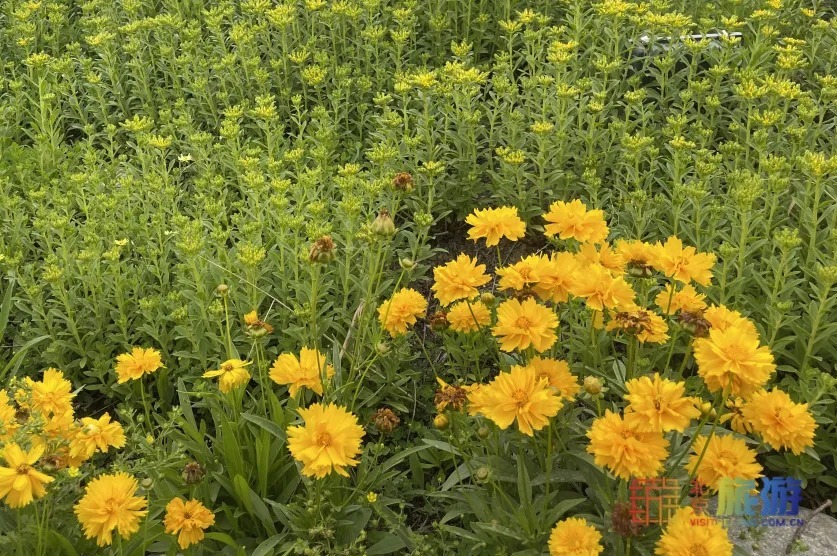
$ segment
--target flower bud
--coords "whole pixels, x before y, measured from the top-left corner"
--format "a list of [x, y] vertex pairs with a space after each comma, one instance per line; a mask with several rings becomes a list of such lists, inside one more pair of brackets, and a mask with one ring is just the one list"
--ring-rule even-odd
[[377, 217], [373, 223], [371, 228], [374, 233], [382, 237], [390, 237], [395, 234], [396, 228], [393, 220], [387, 209], [381, 209], [379, 212]]
[[314, 263], [327, 263], [333, 261], [336, 256], [334, 243], [331, 237], [332, 236], [324, 235], [314, 242], [311, 247], [309, 254], [309, 260]]
[[374, 412], [372, 416], [372, 421], [378, 430], [383, 433], [390, 433], [397, 427], [400, 422], [400, 418], [389, 408], [380, 408]]
[[377, 352], [381, 355], [384, 355], [390, 351], [390, 345], [385, 342], [379, 342], [376, 344], [376, 348]]
[[496, 298], [493, 293], [489, 292], [485, 292], [480, 295], [480, 301], [484, 304], [489, 307], [493, 306], [496, 300]]
[[415, 267], [415, 263], [416, 262], [409, 258], [404, 258], [400, 259], [399, 263], [401, 268], [405, 270], [411, 270]]
[[490, 470], [487, 466], [482, 466], [477, 469], [475, 473], [475, 477], [478, 481], [482, 482], [487, 480], [490, 476]]
[[434, 427], [440, 430], [446, 430], [449, 425], [449, 420], [447, 416], [443, 414], [439, 414], [434, 418], [433, 423]]
[[217, 286], [215, 291], [216, 295], [223, 297], [227, 296], [229, 292], [229, 288], [230, 287], [225, 284], [221, 284]]
[[181, 474], [183, 479], [186, 484], [191, 485], [199, 483], [205, 475], [205, 470], [198, 462], [193, 461], [186, 464]]
[[430, 322], [430, 327], [434, 332], [438, 332], [446, 330], [449, 326], [449, 322], [447, 319], [447, 315], [442, 311], [438, 311], [432, 315], [429, 320]]
[[402, 191], [408, 193], [412, 191], [414, 187], [414, 182], [413, 178], [411, 174], [407, 172], [401, 172], [396, 175], [393, 179], [393, 187], [397, 190]]
[[584, 380], [583, 385], [585, 392], [593, 396], [600, 395], [602, 388], [602, 383], [600, 379], [594, 376], [587, 376]]
[[484, 440], [488, 438], [490, 434], [490, 430], [486, 427], [480, 427], [477, 432], [477, 434], [480, 439]]

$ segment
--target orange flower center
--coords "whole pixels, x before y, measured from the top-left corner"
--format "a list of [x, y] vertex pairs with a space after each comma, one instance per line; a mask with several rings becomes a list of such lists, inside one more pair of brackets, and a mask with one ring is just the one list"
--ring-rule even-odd
[[690, 547], [688, 552], [690, 556], [709, 556], [709, 552], [707, 550], [705, 546], [696, 544]]
[[654, 406], [657, 411], [659, 411], [661, 408], [661, 396], [657, 396], [654, 401]]
[[527, 393], [520, 389], [516, 389], [512, 394], [512, 398], [514, 399], [517, 406], [519, 408], [523, 407], [529, 401], [529, 397]]
[[621, 437], [624, 439], [634, 438], [634, 434], [630, 431], [628, 430], [624, 430], [621, 433]]
[[234, 369], [234, 365], [227, 363], [226, 363], [221, 366], [221, 370], [228, 373], [228, 372], [232, 372]]
[[531, 321], [525, 317], [521, 316], [515, 321], [515, 325], [519, 328], [526, 330], [528, 330], [532, 325]]
[[327, 447], [331, 445], [333, 441], [331, 434], [327, 432], [323, 431], [316, 434], [315, 443], [322, 447]]
[[22, 464], [18, 466], [17, 465], [16, 472], [18, 475], [28, 475], [31, 468], [31, 466], [27, 464]]

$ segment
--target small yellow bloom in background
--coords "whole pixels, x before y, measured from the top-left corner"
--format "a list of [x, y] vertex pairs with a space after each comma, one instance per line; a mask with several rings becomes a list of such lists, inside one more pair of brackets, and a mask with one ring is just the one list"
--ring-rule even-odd
[[569, 365], [566, 361], [549, 358], [543, 358], [536, 356], [526, 365], [534, 371], [538, 379], [546, 378], [549, 386], [557, 390], [559, 397], [563, 399], [573, 399], [580, 390], [581, 387], [576, 376], [573, 375], [570, 371]]
[[544, 214], [544, 219], [548, 222], [544, 227], [544, 233], [548, 238], [557, 235], [562, 239], [574, 239], [583, 243], [603, 243], [607, 237], [609, 230], [604, 218], [604, 211], [596, 209], [590, 211], [580, 200], [576, 199], [568, 203], [563, 201], [557, 201], [551, 205], [548, 213]]
[[476, 241], [481, 238], [485, 238], [487, 247], [498, 246], [500, 238], [504, 237], [512, 241], [516, 241], [525, 235], [526, 225], [520, 218], [516, 207], [503, 206], [498, 208], [476, 209], [467, 217], [465, 222], [472, 226], [468, 233], [469, 239]]
[[663, 463], [668, 456], [668, 442], [660, 432], [639, 432], [636, 421], [624, 419], [618, 414], [606, 409], [605, 415], [594, 420], [586, 436], [591, 440], [586, 450], [593, 455], [596, 465], [607, 467], [617, 477], [627, 479], [632, 477], [643, 478], [655, 477], [663, 468]]
[[451, 329], [458, 332], [472, 332], [477, 331], [491, 323], [491, 313], [487, 306], [481, 301], [470, 302], [462, 301], [453, 305], [447, 313], [447, 318]]
[[204, 530], [216, 523], [214, 514], [199, 501], [194, 499], [186, 501], [180, 498], [174, 498], [166, 505], [166, 514], [164, 518], [164, 524], [166, 533], [178, 536], [178, 546], [183, 550], [194, 544], [199, 543], [205, 537]]
[[110, 447], [120, 448], [124, 447], [126, 440], [122, 426], [117, 422], [111, 422], [110, 414], [106, 413], [98, 419], [86, 417], [81, 420], [81, 427], [70, 444], [70, 458], [86, 460], [93, 456], [97, 449], [106, 454]]
[[690, 475], [694, 475], [700, 483], [717, 490], [721, 479], [751, 480], [762, 476], [762, 466], [756, 462], [756, 452], [748, 447], [745, 441], [730, 435], [719, 436], [714, 434], [709, 441], [707, 448], [707, 436], [699, 436], [691, 448], [693, 452], [686, 467]]
[[60, 415], [72, 410], [72, 400], [75, 395], [72, 391], [72, 385], [70, 381], [64, 378], [63, 372], [53, 368], [45, 370], [41, 381], [31, 383], [31, 397], [32, 405], [44, 416], [56, 414]]
[[355, 457], [361, 452], [361, 440], [364, 435], [363, 429], [358, 423], [357, 417], [343, 407], [332, 404], [324, 405], [317, 403], [306, 409], [299, 409], [299, 413], [304, 421], [304, 426], [293, 426], [288, 428], [288, 447], [292, 456], [303, 464], [302, 475], [319, 478], [324, 477], [333, 471], [343, 476], [349, 477], [345, 467], [355, 467], [359, 462]]
[[118, 378], [118, 383], [124, 383], [133, 380], [139, 379], [146, 374], [155, 373], [158, 369], [163, 368], [160, 352], [152, 348], [148, 348], [134, 347], [130, 353], [125, 353], [117, 356], [117, 363], [115, 368]]
[[740, 312], [730, 309], [723, 305], [718, 306], [712, 305], [704, 311], [703, 316], [710, 324], [713, 330], [724, 331], [731, 327], [735, 327], [744, 329], [753, 335], [758, 337], [758, 333], [754, 323], [750, 320], [744, 317]]
[[472, 258], [465, 254], [460, 254], [457, 258], [443, 266], [434, 267], [434, 284], [431, 289], [441, 304], [445, 306], [462, 299], [472, 299], [479, 295], [478, 287], [483, 286], [492, 279], [485, 272], [485, 265], [477, 264], [477, 260]]
[[655, 299], [655, 304], [666, 314], [674, 314], [681, 311], [692, 313], [701, 312], [707, 307], [705, 300], [706, 296], [697, 292], [690, 284], [686, 284], [678, 291], [672, 293], [674, 285], [669, 282], [664, 290], [659, 293]]
[[540, 430], [549, 424], [549, 419], [558, 413], [563, 404], [556, 390], [548, 385], [548, 378], [539, 378], [535, 370], [528, 367], [515, 366], [508, 372], [502, 372], [490, 383], [482, 388], [482, 407], [480, 412], [502, 429], [506, 429], [516, 420], [521, 433], [533, 437], [535, 431]]
[[208, 371], [201, 376], [204, 378], [210, 378], [219, 377], [219, 388], [222, 393], [227, 393], [239, 386], [247, 383], [250, 379], [250, 374], [245, 367], [251, 363], [238, 359], [231, 359], [222, 363], [219, 369]]
[[110, 475], [102, 475], [92, 480], [85, 489], [85, 494], [74, 507], [75, 513], [84, 530], [85, 537], [91, 539], [95, 537], [98, 546], [106, 546], [112, 543], [114, 530], [116, 530], [122, 539], [126, 539], [139, 530], [140, 521], [147, 513], [147, 502], [145, 497], [134, 496], [138, 487], [137, 480], [127, 473], [121, 472]]
[[675, 514], [670, 517], [661, 537], [656, 544], [655, 556], [683, 556], [684, 548], [692, 554], [705, 554], [709, 556], [733, 556], [733, 546], [728, 537], [727, 531], [718, 520], [704, 519], [697, 515], [691, 506], [686, 506], [677, 510]]
[[153, 444], [155, 440], [153, 436], [154, 435], [148, 434], [145, 439], [148, 445]]
[[635, 292], [629, 283], [621, 276], [613, 277], [608, 270], [596, 263], [577, 273], [577, 278], [570, 291], [574, 295], [584, 298], [587, 307], [598, 312], [604, 309], [630, 308], [634, 307]]
[[67, 468], [67, 475], [74, 478], [79, 476], [80, 475], [80, 471], [78, 467], [72, 466]]
[[508, 352], [516, 350], [523, 350], [531, 346], [538, 352], [542, 352], [550, 348], [557, 339], [555, 331], [558, 325], [558, 317], [551, 309], [538, 303], [532, 298], [528, 298], [522, 302], [515, 299], [505, 300], [497, 309], [497, 323], [492, 330], [493, 334], [500, 342], [502, 350]]
[[325, 355], [314, 349], [302, 347], [299, 358], [295, 355], [290, 353], [282, 353], [272, 365], [269, 375], [274, 382], [281, 385], [288, 385], [291, 396], [295, 396], [301, 388], [307, 388], [319, 395], [323, 395], [323, 386], [321, 377], [324, 369], [326, 377], [331, 378], [334, 374], [334, 367], [327, 363]]
[[11, 405], [11, 401], [5, 389], [0, 389], [0, 442], [6, 441], [12, 437], [20, 425], [16, 419], [16, 411], [15, 407]]
[[686, 386], [685, 382], [675, 382], [660, 377], [659, 373], [655, 373], [653, 379], [645, 376], [627, 381], [625, 387], [628, 393], [624, 397], [629, 404], [625, 410], [625, 420], [636, 420], [636, 429], [641, 432], [665, 432], [674, 431], [683, 432], [692, 420], [700, 416], [700, 411], [695, 405], [695, 399], [684, 396]]
[[600, 542], [602, 537], [600, 533], [583, 518], [567, 518], [557, 523], [550, 534], [548, 545], [550, 556], [598, 556], [604, 550]]
[[375, 504], [373, 503], [377, 502], [378, 498], [377, 494], [373, 492], [369, 492], [367, 495], [367, 501], [371, 504]]
[[692, 281], [704, 286], [710, 285], [712, 278], [712, 269], [716, 262], [715, 254], [697, 252], [695, 248], [690, 246], [684, 247], [681, 240], [674, 236], [667, 238], [666, 244], [655, 243], [654, 248], [653, 266], [669, 277], [685, 283]]
[[387, 331], [391, 337], [406, 334], [408, 326], [414, 325], [418, 318], [425, 316], [427, 308], [427, 300], [416, 290], [409, 288], [402, 288], [389, 299], [383, 302], [378, 309], [379, 320], [383, 329]]
[[35, 499], [43, 497], [46, 493], [44, 485], [53, 482], [54, 478], [36, 470], [33, 466], [43, 454], [44, 446], [35, 446], [27, 452], [23, 451], [17, 443], [8, 443], [3, 449], [2, 454], [6, 467], [0, 467], [0, 498], [4, 498], [5, 503], [12, 508], [18, 508], [26, 506]]
[[731, 327], [723, 331], [711, 329], [708, 337], [695, 339], [694, 344], [694, 357], [698, 367], [698, 374], [702, 377], [711, 393], [726, 389], [729, 395], [746, 397], [762, 388], [776, 368], [772, 354], [768, 346], [759, 346], [759, 338], [746, 329], [737, 327]]
[[763, 390], [752, 395], [742, 408], [742, 417], [751, 423], [754, 431], [761, 435], [764, 441], [776, 450], [789, 449], [795, 454], [801, 454], [806, 448], [814, 446], [814, 438], [817, 425], [810, 412], [808, 404], [794, 403], [787, 393], [777, 388], [769, 392]]

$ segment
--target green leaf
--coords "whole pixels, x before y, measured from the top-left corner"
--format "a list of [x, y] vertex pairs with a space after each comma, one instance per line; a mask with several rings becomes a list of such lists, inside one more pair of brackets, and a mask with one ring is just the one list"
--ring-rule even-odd
[[273, 553], [272, 549], [281, 541], [284, 535], [277, 534], [267, 539], [261, 543], [259, 545], [251, 554], [250, 556], [265, 556], [272, 555]]
[[287, 437], [285, 431], [277, 424], [265, 418], [248, 413], [241, 413], [241, 417], [257, 425], [285, 443]]
[[379, 541], [366, 550], [366, 554], [371, 556], [375, 555], [390, 554], [406, 547], [405, 542], [397, 536], [389, 533], [385, 538]]

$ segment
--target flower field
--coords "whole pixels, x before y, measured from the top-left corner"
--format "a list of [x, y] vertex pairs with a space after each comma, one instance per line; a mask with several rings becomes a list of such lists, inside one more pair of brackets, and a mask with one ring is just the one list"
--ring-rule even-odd
[[725, 519], [796, 515], [785, 506], [827, 509], [837, 484], [837, 6], [818, 0], [602, 0], [86, 0], [0, 1], [0, 555], [502, 555], [733, 556]]

